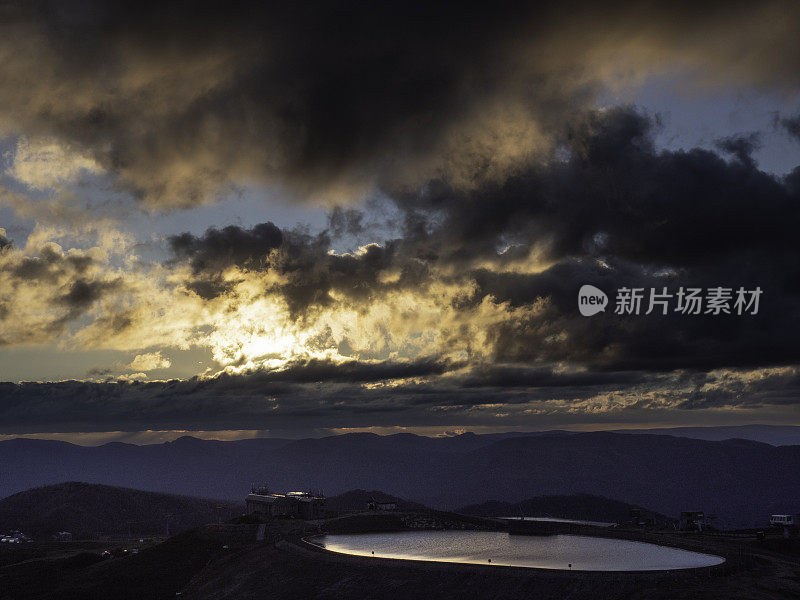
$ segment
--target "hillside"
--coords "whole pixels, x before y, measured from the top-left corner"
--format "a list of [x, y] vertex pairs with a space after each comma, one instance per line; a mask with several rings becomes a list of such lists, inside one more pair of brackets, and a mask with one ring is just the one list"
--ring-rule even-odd
[[62, 442], [22, 439], [0, 442], [0, 462], [3, 466], [0, 495], [70, 479], [168, 493], [242, 501], [253, 482], [266, 482], [273, 489], [323, 489], [330, 497], [354, 489], [377, 490], [437, 509], [452, 509], [488, 501], [516, 502], [544, 495], [592, 494], [646, 507], [674, 518], [681, 510], [701, 510], [717, 515], [719, 527], [765, 526], [770, 514], [800, 511], [800, 480], [786, 474], [800, 472], [800, 446], [774, 446], [746, 440], [709, 441], [663, 435], [637, 435], [596, 432], [531, 436], [483, 436], [471, 434], [444, 438], [432, 438], [408, 434], [384, 436], [362, 433], [301, 440], [257, 439], [227, 442], [182, 438], [170, 443], [141, 446], [120, 443], [87, 448]]
[[[218, 541], [198, 534], [198, 530], [193, 529], [172, 537], [165, 541], [144, 549], [138, 554], [103, 561], [99, 553], [104, 546], [91, 547], [82, 553], [64, 558], [45, 558], [24, 560], [2, 570], [2, 584], [0, 588], [0, 600], [150, 600], [173, 599], [180, 590], [211, 561], [225, 554]], [[19, 552], [22, 548], [13, 548], [6, 551]]]
[[624, 523], [631, 519], [631, 511], [635, 509], [643, 511], [660, 523], [668, 522], [667, 517], [635, 505], [603, 497], [586, 494], [575, 495], [553, 495], [536, 497], [513, 503], [493, 501], [463, 507], [456, 512], [471, 515], [489, 517], [509, 516], [514, 517], [546, 517], [603, 522]]
[[369, 491], [361, 489], [356, 489], [326, 499], [326, 508], [335, 511], [352, 511], [365, 510], [369, 502], [373, 499], [380, 503], [392, 503], [396, 504], [398, 509], [403, 510], [418, 510], [427, 508], [424, 505], [410, 501], [375, 490]]
[[0, 531], [20, 530], [37, 538], [46, 538], [59, 531], [71, 532], [77, 539], [92, 538], [102, 535], [112, 536], [157, 534], [174, 533], [238, 514], [243, 508], [231, 503], [177, 495], [163, 494], [103, 485], [74, 482], [69, 482], [32, 489], [15, 494], [0, 501]]

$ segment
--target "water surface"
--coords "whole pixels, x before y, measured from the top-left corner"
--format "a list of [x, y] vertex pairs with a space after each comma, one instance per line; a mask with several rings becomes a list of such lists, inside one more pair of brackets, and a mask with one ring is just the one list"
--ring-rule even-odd
[[725, 561], [720, 557], [646, 543], [615, 539], [572, 535], [539, 536], [513, 535], [503, 532], [449, 531], [420, 531], [413, 532], [336, 535], [325, 535], [314, 538], [313, 542], [331, 551], [353, 555], [446, 562], [468, 563], [541, 568], [601, 571], [635, 571], [681, 569], [716, 565]]
[[610, 527], [617, 524], [613, 522], [604, 522], [581, 520], [561, 518], [543, 517], [514, 517], [504, 516], [502, 517], [496, 517], [496, 518], [509, 521], [530, 521], [545, 522], [569, 524], [588, 525], [599, 527]]

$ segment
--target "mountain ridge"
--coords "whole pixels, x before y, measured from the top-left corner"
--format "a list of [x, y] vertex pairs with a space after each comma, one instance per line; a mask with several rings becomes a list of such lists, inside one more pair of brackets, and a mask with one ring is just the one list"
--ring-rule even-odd
[[485, 438], [481, 436], [434, 438], [410, 435], [401, 437], [352, 434], [317, 439], [228, 442], [200, 440], [175, 444], [84, 447], [29, 440], [23, 444], [0, 442], [0, 463], [7, 467], [0, 483], [0, 496], [44, 484], [75, 480], [168, 493], [241, 501], [253, 483], [265, 482], [275, 489], [324, 489], [330, 496], [354, 489], [374, 489], [437, 509], [449, 509], [489, 501], [517, 502], [535, 496], [585, 493], [613, 498], [675, 517], [679, 511], [699, 509], [719, 515], [722, 526], [763, 526], [771, 512], [797, 512], [800, 506], [800, 482], [785, 473], [800, 472], [800, 446], [776, 446], [745, 440], [708, 441], [665, 435], [589, 432], [564, 435]]

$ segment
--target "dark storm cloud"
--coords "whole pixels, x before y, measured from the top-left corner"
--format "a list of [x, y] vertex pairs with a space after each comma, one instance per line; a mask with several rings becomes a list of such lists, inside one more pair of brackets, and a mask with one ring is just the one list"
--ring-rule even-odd
[[71, 313], [76, 314], [80, 314], [95, 302], [99, 300], [105, 293], [120, 286], [120, 281], [105, 282], [107, 281], [88, 281], [84, 279], [78, 279], [69, 285], [67, 291], [58, 298], [59, 302], [70, 308]]
[[16, 60], [3, 62], [0, 120], [10, 134], [56, 137], [68, 147], [87, 151], [124, 186], [152, 206], [185, 206], [207, 201], [234, 185], [255, 181], [284, 184], [302, 191], [334, 196], [371, 185], [413, 184], [437, 174], [467, 186], [503, 176], [528, 160], [540, 145], [568, 121], [575, 110], [591, 106], [601, 85], [614, 77], [684, 67], [700, 72], [708, 85], [748, 83], [776, 88], [792, 87], [800, 68], [795, 22], [798, 7], [790, 2], [605, 3], [601, 12], [593, 2], [551, 3], [543, 6], [516, 2], [487, 5], [447, 2], [363, 3], [318, 1], [300, 4], [269, 2], [116, 2], [56, 0], [2, 4], [2, 51]]
[[[515, 373], [516, 388], [507, 376], [487, 379], [477, 388], [472, 374], [462, 380], [437, 375], [442, 368], [434, 364], [387, 364], [353, 366], [331, 382], [327, 376], [336, 370], [321, 364], [309, 365], [324, 378], [325, 385], [312, 381], [304, 370], [292, 367], [284, 374], [257, 372], [246, 375], [158, 382], [102, 383], [67, 381], [52, 383], [0, 383], [0, 433], [91, 431], [266, 429], [293, 429], [310, 432], [316, 429], [393, 426], [417, 427], [459, 425], [520, 427], [530, 424], [530, 410], [552, 419], [593, 419], [609, 413], [622, 420], [638, 416], [645, 409], [654, 409], [674, 415], [684, 411], [727, 408], [749, 409], [798, 405], [800, 381], [796, 370], [751, 374], [733, 371], [711, 374], [685, 372], [670, 376], [633, 374], [597, 375]], [[410, 381], [396, 386], [366, 387], [360, 383], [409, 374], [429, 376], [425, 384]], [[476, 379], [488, 373], [476, 371]]]
[[[363, 184], [403, 166], [402, 161], [426, 153], [457, 122], [505, 86], [509, 75], [498, 70], [496, 60], [506, 53], [506, 37], [517, 29], [518, 18], [530, 24], [534, 10], [510, 7], [489, 11], [454, 3], [397, 5], [319, 2], [305, 4], [232, 2], [191, 5], [157, 2], [41, 2], [7, 9], [9, 38], [31, 35], [44, 44], [31, 62], [54, 79], [30, 90], [44, 94], [63, 81], [71, 87], [86, 84], [95, 98], [59, 98], [59, 105], [33, 102], [37, 112], [25, 115], [31, 130], [52, 134], [89, 148], [104, 167], [120, 175], [120, 181], [153, 205], [192, 205], [212, 199], [216, 191], [246, 178], [289, 183], [312, 191], [319, 184]], [[105, 85], [90, 82], [101, 74]]]
[[761, 147], [760, 137], [758, 133], [752, 133], [745, 135], [730, 136], [717, 141], [717, 147], [724, 152], [732, 155], [741, 162], [747, 164], [747, 163], [754, 164], [752, 154]]
[[89, 254], [75, 251], [65, 254], [59, 246], [46, 244], [40, 247], [37, 254], [31, 256], [27, 252], [15, 250], [9, 240], [2, 238], [6, 243], [0, 249], [0, 328], [4, 332], [0, 337], [0, 345], [49, 341], [64, 332], [68, 324], [82, 316], [107, 295], [125, 288], [122, 279], [105, 274], [97, 261]]
[[[652, 120], [630, 109], [619, 108], [589, 114], [565, 141], [570, 158], [528, 170], [499, 184], [463, 193], [438, 183], [419, 194], [402, 197], [397, 201], [406, 214], [429, 224], [427, 230], [407, 229], [406, 247], [426, 249], [437, 260], [457, 264], [494, 254], [505, 244], [520, 244], [516, 251], [543, 242], [545, 260], [555, 263], [540, 273], [515, 273], [484, 268], [467, 271], [476, 286], [464, 306], [475, 306], [488, 297], [516, 308], [546, 297], [550, 303], [541, 313], [495, 325], [490, 332], [498, 361], [567, 360], [613, 369], [661, 369], [790, 363], [800, 358], [795, 340], [800, 333], [800, 260], [795, 241], [800, 222], [800, 194], [796, 171], [782, 180], [760, 171], [749, 157], [756, 139], [751, 137], [727, 139], [720, 145], [735, 156], [730, 162], [708, 150], [657, 151], [652, 142]], [[759, 316], [690, 317], [683, 315], [621, 317], [613, 315], [613, 308], [588, 320], [576, 311], [577, 289], [589, 282], [611, 293], [618, 287], [668, 288], [674, 293], [678, 287], [761, 287], [764, 294]], [[545, 338], [556, 338], [563, 333], [564, 342], [542, 343]]]
[[[359, 254], [331, 255], [331, 235], [359, 226], [365, 215], [354, 212], [332, 214], [330, 230], [317, 236], [294, 232], [279, 232], [270, 223], [248, 230], [232, 227], [197, 237], [187, 234], [171, 239], [176, 255], [192, 264], [194, 278], [186, 284], [192, 289], [213, 283], [225, 267], [280, 275], [280, 282], [267, 290], [283, 297], [295, 315], [343, 301], [363, 307], [391, 290], [417, 294], [442, 281], [464, 288], [449, 304], [468, 322], [473, 310], [488, 300], [509, 310], [537, 306], [537, 310], [486, 325], [492, 360], [498, 363], [574, 362], [605, 371], [696, 369], [791, 364], [800, 360], [800, 260], [795, 241], [800, 222], [800, 170], [782, 179], [760, 171], [750, 157], [756, 137], [736, 137], [719, 143], [730, 159], [708, 150], [658, 151], [652, 142], [653, 120], [627, 107], [587, 113], [565, 136], [559, 159], [531, 167], [503, 182], [464, 192], [435, 180], [418, 192], [391, 197], [404, 222], [402, 237], [369, 246]], [[576, 309], [577, 289], [589, 282], [612, 294], [622, 287], [676, 291], [679, 287], [763, 289], [758, 315], [614, 315], [612, 309], [587, 320]], [[531, 272], [505, 269], [538, 245], [544, 267]], [[401, 274], [394, 279], [382, 277], [391, 270]]]
[[466, 388], [486, 387], [491, 388], [551, 388], [570, 387], [573, 393], [575, 388], [599, 386], [629, 386], [647, 382], [649, 378], [640, 372], [592, 372], [556, 373], [551, 368], [541, 367], [528, 367], [516, 365], [479, 365], [469, 370], [467, 375], [458, 378], [459, 384]]
[[681, 410], [693, 410], [725, 407], [734, 404], [742, 409], [759, 408], [769, 405], [797, 405], [800, 392], [800, 374], [795, 370], [787, 370], [783, 372], [772, 373], [747, 381], [738, 380], [726, 381], [723, 376], [718, 386], [707, 390], [695, 390], [687, 394], [685, 399], [676, 406]]
[[780, 119], [779, 123], [783, 126], [788, 133], [799, 141], [800, 141], [800, 115], [792, 117]]
[[202, 298], [209, 299], [216, 297], [230, 290], [232, 284], [223, 280], [222, 273], [228, 268], [234, 266], [244, 269], [262, 269], [269, 263], [271, 253], [283, 244], [284, 236], [280, 229], [270, 222], [255, 226], [252, 230], [244, 230], [235, 226], [229, 226], [219, 230], [211, 228], [201, 237], [194, 236], [188, 233], [170, 237], [169, 244], [175, 256], [189, 261], [195, 277], [186, 287]]
[[255, 371], [245, 376], [233, 376], [222, 374], [216, 379], [215, 384], [236, 386], [239, 381], [245, 382], [245, 388], [262, 383], [283, 382], [288, 383], [338, 382], [353, 383], [369, 382], [435, 375], [440, 375], [454, 367], [446, 362], [430, 359], [421, 359], [409, 362], [393, 362], [383, 361], [372, 363], [355, 361], [340, 363], [317, 359], [293, 361], [278, 371]]
[[333, 236], [340, 238], [346, 236], [357, 236], [364, 232], [364, 216], [362, 212], [354, 209], [345, 209], [341, 207], [336, 207], [329, 213], [328, 220], [328, 228]]
[[178, 256], [188, 258], [195, 273], [210, 271], [220, 271], [230, 266], [237, 266], [245, 268], [260, 268], [268, 258], [271, 251], [281, 246], [283, 239], [282, 231], [270, 222], [255, 226], [252, 230], [243, 230], [239, 227], [229, 226], [219, 230], [211, 228], [201, 237], [196, 237], [187, 233], [171, 237], [169, 241], [173, 252]]
[[[353, 235], [367, 215], [353, 211], [332, 213], [329, 231], [316, 235], [280, 230], [268, 222], [248, 230], [232, 226], [197, 237], [187, 233], [170, 239], [177, 260], [186, 260], [194, 273], [186, 286], [203, 297], [223, 296], [227, 290], [221, 274], [235, 266], [243, 278], [249, 273], [274, 273], [280, 282], [266, 284], [265, 291], [282, 297], [295, 315], [343, 303], [361, 308], [393, 291], [417, 294], [439, 283], [457, 284], [465, 290], [449, 304], [468, 322], [472, 311], [487, 300], [510, 309], [530, 307], [547, 300], [535, 311], [490, 324], [486, 330], [492, 360], [501, 363], [572, 362], [603, 370], [657, 370], [790, 364], [800, 360], [800, 260], [795, 241], [800, 222], [800, 170], [780, 179], [759, 170], [750, 157], [756, 137], [738, 137], [720, 141], [721, 149], [733, 155], [729, 160], [709, 150], [658, 151], [652, 142], [653, 120], [628, 107], [586, 113], [564, 138], [560, 159], [531, 167], [503, 182], [464, 192], [434, 180], [417, 193], [397, 194], [391, 198], [403, 222], [403, 236], [366, 247], [356, 254], [331, 254], [331, 236]], [[763, 289], [759, 315], [688, 316], [683, 314], [614, 316], [613, 307], [589, 320], [576, 310], [577, 289], [589, 282], [611, 293], [622, 287], [676, 291], [679, 287]], [[549, 266], [531, 272], [504, 269], [539, 245], [539, 259]]]
[[462, 193], [441, 184], [430, 186], [421, 194], [401, 198], [400, 203], [409, 215], [436, 216], [442, 223], [426, 243], [455, 259], [477, 253], [487, 253], [509, 243], [547, 242], [549, 258], [558, 259], [570, 256], [616, 257], [646, 265], [688, 267], [729, 255], [743, 249], [790, 250], [800, 209], [794, 179], [783, 181], [759, 170], [750, 161], [727, 161], [711, 151], [696, 149], [674, 152], [656, 150], [653, 145], [651, 120], [628, 107], [588, 113], [583, 123], [573, 128], [564, 146], [572, 158], [564, 162], [553, 161], [542, 167], [534, 166], [500, 184]]
[[339, 292], [355, 300], [364, 299], [383, 285], [378, 282], [379, 273], [393, 264], [395, 250], [392, 244], [386, 246], [370, 245], [357, 254], [329, 254], [331, 240], [327, 233], [312, 235], [298, 231], [282, 231], [271, 223], [262, 223], [249, 230], [230, 225], [222, 230], [210, 229], [201, 237], [186, 233], [169, 238], [169, 242], [176, 259], [186, 259], [192, 268], [193, 276], [186, 287], [207, 300], [228, 292], [232, 283], [223, 281], [222, 276], [226, 269], [235, 267], [242, 272], [270, 272], [281, 277], [281, 282], [271, 286], [271, 291], [277, 291], [290, 307], [294, 314], [300, 314], [313, 307], [326, 306], [332, 302], [331, 292]]

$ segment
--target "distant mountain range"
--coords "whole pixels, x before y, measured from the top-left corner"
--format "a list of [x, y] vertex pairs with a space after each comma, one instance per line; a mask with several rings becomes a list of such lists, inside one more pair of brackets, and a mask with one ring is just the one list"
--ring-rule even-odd
[[668, 435], [713, 441], [720, 441], [730, 439], [747, 439], [777, 446], [788, 445], [800, 445], [800, 426], [788, 425], [768, 425], [751, 424], [751, 425], [703, 427], [682, 427], [651, 429], [630, 429], [613, 431], [617, 433]]
[[236, 503], [219, 501], [78, 482], [68, 482], [59, 484], [39, 487], [15, 494], [0, 501], [0, 532], [19, 530], [37, 538], [46, 538], [57, 532], [65, 531], [74, 535], [75, 539], [93, 538], [102, 535], [116, 536], [133, 535], [172, 534], [205, 524], [228, 519], [241, 513], [244, 507]]
[[594, 494], [642, 506], [673, 517], [683, 510], [702, 510], [718, 516], [719, 526], [763, 526], [772, 512], [800, 512], [800, 446], [775, 446], [747, 440], [710, 441], [663, 435], [595, 432], [573, 433], [474, 435], [434, 438], [405, 434], [382, 436], [363, 433], [302, 440], [253, 439], [230, 442], [210, 441], [187, 437], [163, 444], [140, 446], [116, 443], [91, 448], [47, 440], [16, 439], [0, 442], [0, 497], [39, 485], [76, 480], [177, 494], [241, 501], [253, 483], [266, 482], [273, 490], [320, 489], [330, 496], [354, 489], [375, 489], [435, 508], [451, 509], [487, 501], [516, 502], [542, 495]]
[[[776, 446], [787, 445], [800, 445], [800, 426], [792, 425], [777, 425], [749, 424], [734, 426], [698, 426], [655, 428], [639, 428], [608, 430], [612, 433], [666, 435], [713, 441], [721, 441], [731, 439], [743, 439], [761, 442]], [[482, 435], [482, 437], [497, 439], [505, 439], [511, 437], [522, 437], [564, 435], [576, 433], [564, 430], [549, 430], [533, 432], [508, 432]]]

